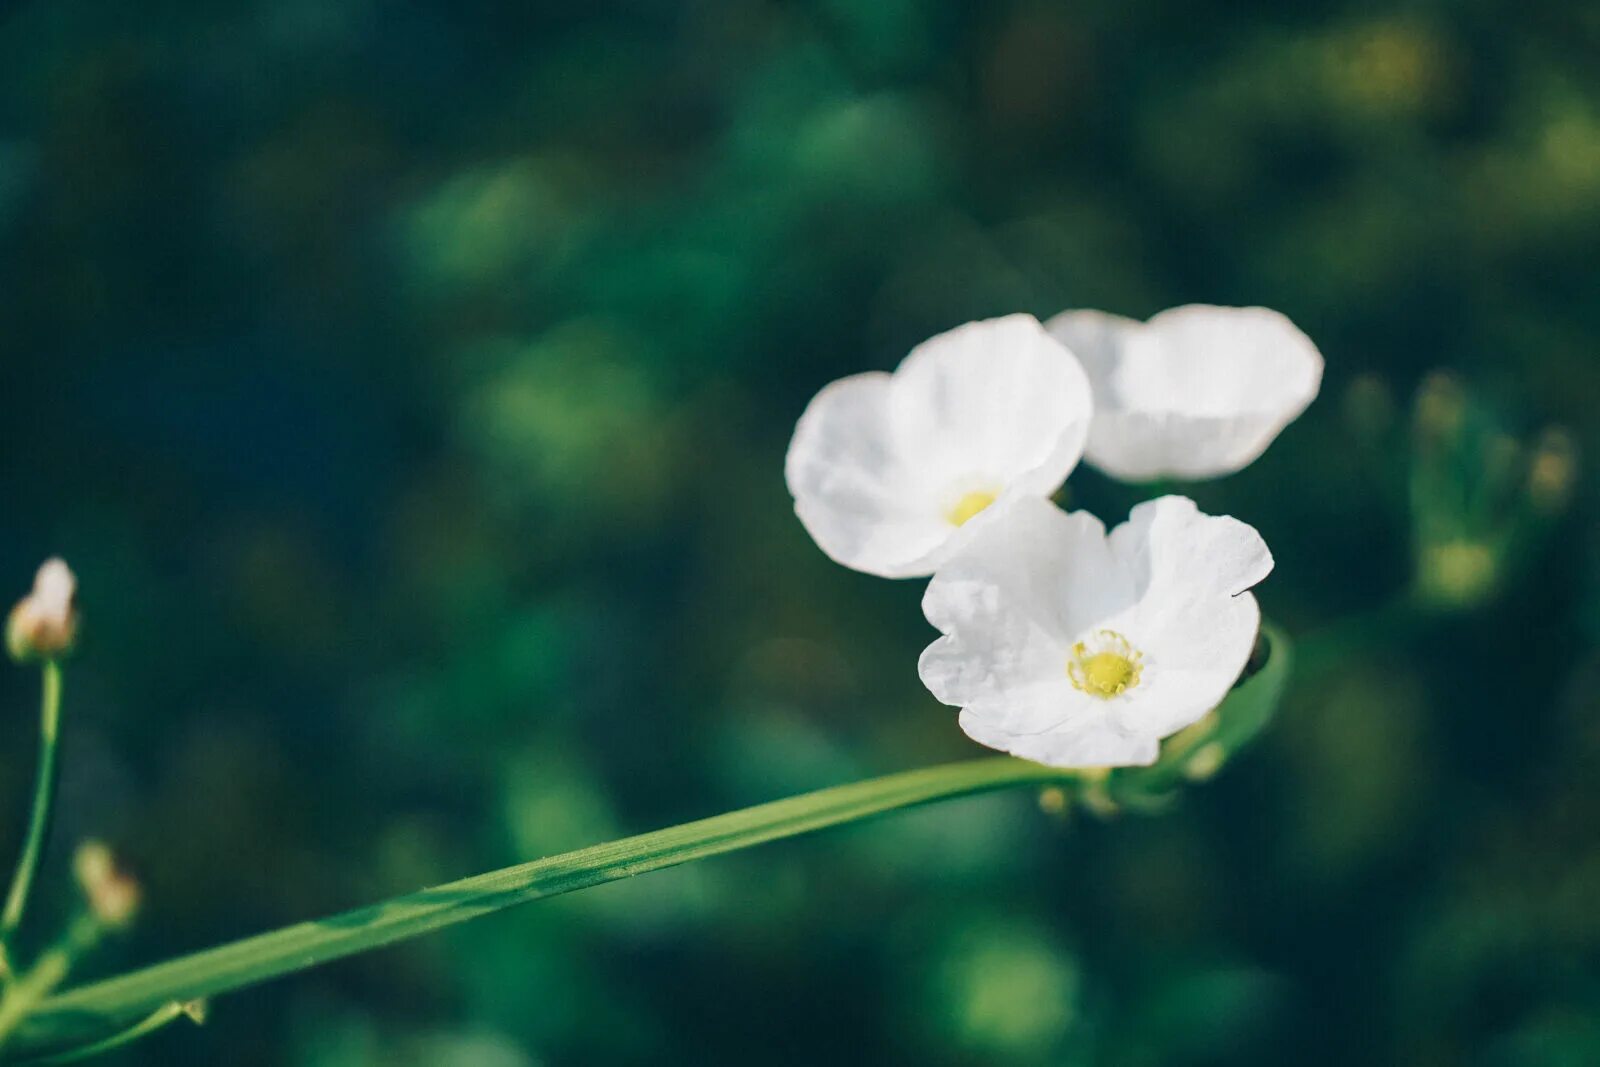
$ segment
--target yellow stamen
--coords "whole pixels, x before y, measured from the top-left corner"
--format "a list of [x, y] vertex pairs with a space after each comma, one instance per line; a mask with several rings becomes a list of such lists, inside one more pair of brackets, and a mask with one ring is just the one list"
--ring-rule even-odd
[[1095, 649], [1091, 651], [1087, 642], [1081, 641], [1072, 646], [1072, 656], [1067, 665], [1067, 672], [1074, 687], [1093, 696], [1108, 699], [1125, 693], [1138, 685], [1142, 674], [1142, 653], [1134, 649], [1120, 633], [1103, 629], [1095, 635]]
[[962, 496], [948, 513], [948, 519], [954, 526], [961, 526], [995, 502], [997, 496], [994, 492], [980, 491], [970, 491]]

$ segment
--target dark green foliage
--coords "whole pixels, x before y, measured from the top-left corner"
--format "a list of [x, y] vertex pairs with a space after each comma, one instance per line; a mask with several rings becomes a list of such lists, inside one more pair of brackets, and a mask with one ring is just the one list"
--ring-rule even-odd
[[[70, 685], [57, 839], [30, 922], [66, 896], [66, 842], [95, 835], [127, 846], [148, 887], [138, 929], [90, 965], [101, 974], [492, 868], [840, 781], [979, 754], [916, 680], [920, 586], [855, 576], [823, 559], [790, 514], [780, 469], [793, 418], [828, 379], [892, 363], [923, 337], [974, 316], [1090, 305], [1139, 316], [1179, 302], [1264, 303], [1290, 314], [1329, 358], [1324, 395], [1257, 465], [1192, 495], [1261, 528], [1279, 563], [1259, 595], [1304, 652], [1283, 711], [1256, 746], [1160, 817], [1056, 825], [1018, 794], [978, 799], [630, 881], [496, 917], [224, 1001], [205, 1029], [177, 1028], [125, 1053], [126, 1061], [330, 1066], [603, 1063], [1247, 1064], [1452, 1063], [1539, 1067], [1600, 1059], [1600, 799], [1600, 591], [1593, 486], [1581, 463], [1599, 453], [1600, 15], [1564, 0], [1487, 4], [859, 3], [384, 4], [366, 0], [110, 5], [57, 0], [7, 5], [0, 19], [0, 573], [20, 596], [40, 559], [60, 551], [82, 577], [86, 622]], [[1520, 547], [1486, 598], [1398, 614], [1384, 607], [1413, 585], [1411, 395], [1439, 367], [1453, 370], [1481, 418], [1527, 442], [1548, 422], [1569, 427], [1580, 459], [1575, 509]], [[13, 854], [32, 774], [34, 677], [0, 673], [0, 857]], [[1115, 522], [1137, 497], [1083, 470], [1070, 497]]]

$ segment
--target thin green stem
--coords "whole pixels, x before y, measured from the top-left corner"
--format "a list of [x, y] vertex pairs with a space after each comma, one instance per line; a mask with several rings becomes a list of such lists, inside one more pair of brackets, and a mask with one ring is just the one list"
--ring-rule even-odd
[[[1168, 750], [1152, 766], [1122, 768], [1109, 774], [1053, 768], [1008, 757], [994, 757], [915, 770], [816, 791], [475, 876], [317, 921], [301, 923], [151, 966], [37, 1001], [0, 999], [0, 1019], [21, 1010], [28, 1018], [22, 1036], [29, 1051], [61, 1056], [87, 1039], [108, 1040], [137, 1027], [168, 1004], [202, 1000], [427, 933], [517, 905], [837, 825], [843, 825], [926, 804], [1015, 787], [1062, 786], [1082, 791], [1091, 774], [1112, 803], [1156, 801], [1182, 783], [1194, 745], [1188, 742]], [[1207, 741], [1234, 753], [1269, 722], [1291, 668], [1290, 644], [1275, 627], [1262, 626], [1269, 652], [1263, 666], [1235, 688], [1206, 724]], [[32, 972], [11, 989], [34, 981]]]
[[49, 836], [56, 789], [59, 747], [58, 743], [63, 684], [63, 672], [58, 661], [46, 661], [42, 667], [42, 684], [39, 762], [27, 835], [0, 919], [0, 946], [8, 947], [21, 923], [37, 869]]
[[84, 1045], [58, 1052], [36, 1057], [29, 1057], [17, 1062], [19, 1066], [40, 1067], [78, 1062], [116, 1049], [138, 1040], [186, 1016], [198, 1019], [188, 1003], [171, 1002], [162, 1006], [135, 1024], [106, 1038]]
[[41, 1025], [93, 1016], [117, 1024], [171, 1002], [208, 998], [525, 903], [808, 832], [937, 801], [1018, 786], [1058, 783], [1075, 779], [1075, 773], [1006, 757], [995, 757], [910, 771], [809, 793], [476, 876], [318, 921], [306, 922], [160, 964], [64, 993], [41, 1005], [35, 1017]]

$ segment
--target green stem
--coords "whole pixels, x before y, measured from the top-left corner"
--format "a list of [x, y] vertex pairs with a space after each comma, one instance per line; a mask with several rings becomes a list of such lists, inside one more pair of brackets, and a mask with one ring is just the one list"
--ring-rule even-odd
[[10, 985], [0, 997], [0, 1048], [4, 1046], [17, 1028], [32, 1012], [66, 977], [74, 963], [97, 944], [104, 930], [92, 915], [85, 913], [76, 919], [59, 942], [41, 956], [29, 970]]
[[[302, 923], [169, 961], [50, 997], [33, 1010], [22, 1033], [30, 1049], [57, 1054], [93, 1035], [116, 1035], [169, 1003], [202, 1000], [529, 902], [768, 842], [939, 801], [1015, 787], [1084, 785], [1085, 772], [1059, 769], [1007, 757], [992, 757], [900, 773], [813, 792], [480, 875], [316, 921]], [[1269, 722], [1291, 669], [1291, 644], [1274, 626], [1262, 625], [1269, 653], [1262, 668], [1239, 683], [1204, 728], [1207, 740], [1235, 753]], [[1193, 743], [1173, 746], [1153, 766], [1120, 768], [1101, 784], [1114, 802], [1155, 800], [1180, 786]]]
[[[1086, 772], [1053, 768], [1007, 757], [993, 757], [905, 772], [813, 792], [480, 875], [313, 922], [302, 923], [183, 957], [37, 1001], [0, 999], [0, 1014], [27, 1015], [21, 1035], [32, 1054], [65, 1055], [82, 1048], [85, 1040], [109, 1040], [139, 1028], [168, 1004], [203, 1000], [525, 903], [776, 840], [953, 798], [1016, 787], [1085, 785]], [[1291, 669], [1291, 643], [1274, 626], [1262, 625], [1268, 653], [1262, 667], [1241, 681], [1203, 727], [1207, 741], [1235, 753], [1269, 722]], [[1182, 782], [1195, 739], [1169, 747], [1152, 766], [1121, 768], [1100, 784], [1114, 802], [1153, 801], [1169, 794]], [[33, 972], [10, 987], [35, 986]]]
[[140, 1039], [185, 1016], [196, 1018], [189, 1005], [177, 1002], [172, 1002], [162, 1006], [135, 1024], [106, 1038], [68, 1050], [18, 1061], [19, 1065], [32, 1065], [40, 1067], [78, 1062], [116, 1049]]
[[57, 661], [46, 661], [42, 668], [42, 687], [39, 761], [29, 825], [22, 852], [0, 918], [0, 947], [8, 947], [21, 923], [33, 881], [48, 838], [52, 819], [57, 779], [59, 726], [64, 673]]
[[42, 1004], [34, 1017], [43, 1028], [92, 1017], [117, 1026], [166, 1004], [208, 998], [524, 903], [764, 843], [923, 804], [1012, 787], [1071, 781], [1076, 773], [1005, 757], [993, 757], [900, 773], [813, 792], [472, 877], [318, 921], [302, 923], [187, 956], [67, 992]]

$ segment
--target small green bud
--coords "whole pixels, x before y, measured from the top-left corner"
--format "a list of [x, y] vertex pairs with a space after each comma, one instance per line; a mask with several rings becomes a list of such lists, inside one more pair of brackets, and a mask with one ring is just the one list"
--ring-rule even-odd
[[1528, 488], [1529, 499], [1537, 510], [1546, 515], [1562, 512], [1570, 501], [1577, 470], [1577, 449], [1569, 433], [1559, 428], [1550, 428], [1543, 433], [1529, 463]]
[[1061, 817], [1066, 815], [1070, 808], [1070, 799], [1064, 789], [1056, 786], [1050, 786], [1040, 790], [1037, 800], [1039, 808], [1044, 814], [1055, 817]]
[[1227, 752], [1221, 743], [1213, 741], [1206, 744], [1189, 757], [1183, 768], [1184, 776], [1193, 782], [1202, 782], [1210, 779], [1222, 768], [1227, 758]]
[[22, 663], [63, 658], [71, 651], [77, 636], [79, 617], [77, 606], [77, 578], [63, 560], [55, 558], [46, 562], [37, 573], [33, 590], [14, 607], [8, 619], [6, 633], [7, 648], [13, 659]]
[[118, 929], [131, 923], [141, 903], [142, 891], [138, 882], [118, 865], [112, 852], [104, 843], [91, 840], [80, 845], [74, 856], [74, 872], [92, 914], [105, 928]]
[[1444, 371], [1433, 371], [1425, 378], [1418, 392], [1414, 414], [1414, 424], [1418, 435], [1425, 443], [1441, 443], [1454, 439], [1460, 432], [1465, 421], [1467, 402], [1465, 390], [1456, 376]]
[[1499, 575], [1499, 563], [1493, 550], [1487, 544], [1467, 539], [1459, 539], [1424, 546], [1419, 564], [1419, 581], [1423, 593], [1430, 602], [1442, 607], [1467, 608], [1482, 602], [1494, 591]]

